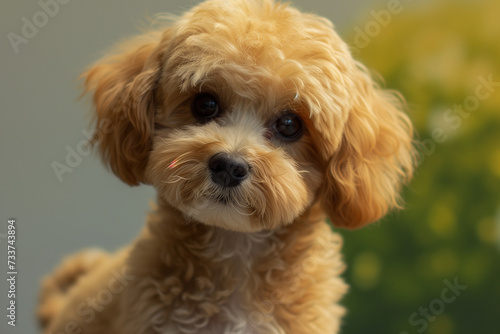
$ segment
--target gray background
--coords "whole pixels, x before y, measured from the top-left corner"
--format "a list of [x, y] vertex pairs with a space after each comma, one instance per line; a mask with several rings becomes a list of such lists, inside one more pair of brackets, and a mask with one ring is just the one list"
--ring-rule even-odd
[[[181, 13], [199, 2], [174, 0], [122, 1], [115, 0], [97, 1], [72, 1], [59, 7], [59, 12], [46, 23], [28, 43], [19, 46], [19, 53], [15, 53], [7, 37], [9, 31], [20, 35], [24, 16], [33, 22], [32, 17], [42, 9], [37, 1], [2, 0], [0, 7], [0, 160], [0, 233], [6, 233], [8, 218], [17, 218], [17, 264], [18, 268], [17, 295], [17, 327], [8, 326], [5, 315], [6, 295], [6, 235], [0, 235], [1, 248], [0, 265], [0, 333], [37, 333], [34, 315], [40, 279], [57, 265], [63, 257], [83, 248], [95, 246], [112, 250], [130, 241], [142, 227], [150, 200], [154, 199], [154, 189], [144, 186], [131, 188], [122, 183], [102, 166], [95, 154], [84, 157], [71, 173], [65, 173], [60, 183], [51, 166], [54, 161], [66, 164], [67, 146], [73, 149], [86, 138], [81, 131], [89, 128], [90, 104], [78, 100], [80, 85], [77, 81], [79, 74], [115, 42], [138, 32], [137, 28], [145, 22], [144, 18], [159, 12]], [[318, 13], [332, 20], [342, 35], [349, 32], [357, 18], [366, 16], [370, 9], [384, 8], [386, 1], [362, 0], [294, 0], [295, 5], [306, 11]]]

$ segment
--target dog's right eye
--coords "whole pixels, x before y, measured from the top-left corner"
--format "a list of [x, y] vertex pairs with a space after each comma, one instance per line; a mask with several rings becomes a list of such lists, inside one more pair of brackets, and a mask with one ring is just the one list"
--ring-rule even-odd
[[196, 95], [194, 99], [192, 104], [191, 109], [193, 115], [198, 121], [202, 123], [206, 123], [213, 119], [219, 114], [220, 110], [219, 104], [216, 97], [210, 94], [206, 93], [203, 93]]

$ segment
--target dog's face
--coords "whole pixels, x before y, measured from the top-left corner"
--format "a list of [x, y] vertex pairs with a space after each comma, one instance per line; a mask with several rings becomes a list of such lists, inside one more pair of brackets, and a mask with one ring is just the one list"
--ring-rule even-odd
[[332, 25], [326, 20], [268, 0], [209, 0], [196, 7], [166, 28], [137, 37], [100, 62], [86, 73], [86, 89], [93, 90], [97, 116], [96, 141], [99, 145], [103, 159], [122, 180], [133, 186], [141, 182], [154, 185], [162, 198], [192, 220], [232, 230], [248, 232], [275, 228], [291, 223], [315, 203], [319, 201], [335, 225], [356, 228], [379, 218], [398, 203], [398, 192], [402, 181], [410, 177], [412, 172], [412, 127], [395, 97], [378, 88], [363, 68], [351, 56], [346, 45], [333, 30]]

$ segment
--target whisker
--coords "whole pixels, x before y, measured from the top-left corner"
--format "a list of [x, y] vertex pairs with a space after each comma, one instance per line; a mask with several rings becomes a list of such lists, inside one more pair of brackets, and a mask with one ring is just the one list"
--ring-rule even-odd
[[[190, 178], [188, 178], [177, 175], [174, 175], [170, 177], [169, 176], [168, 180], [163, 181], [163, 183], [175, 183], [181, 181], [187, 181], [192, 179]], [[174, 180], [171, 180], [172, 179]]]

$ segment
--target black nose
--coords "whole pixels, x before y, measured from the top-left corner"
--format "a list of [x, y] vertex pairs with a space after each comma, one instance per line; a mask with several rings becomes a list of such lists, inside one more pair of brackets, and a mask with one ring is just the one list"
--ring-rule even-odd
[[231, 158], [228, 154], [224, 153], [218, 153], [210, 158], [208, 165], [211, 173], [211, 177], [214, 182], [224, 187], [234, 187], [239, 185], [243, 180], [247, 178], [249, 170], [248, 164], [242, 159]]

